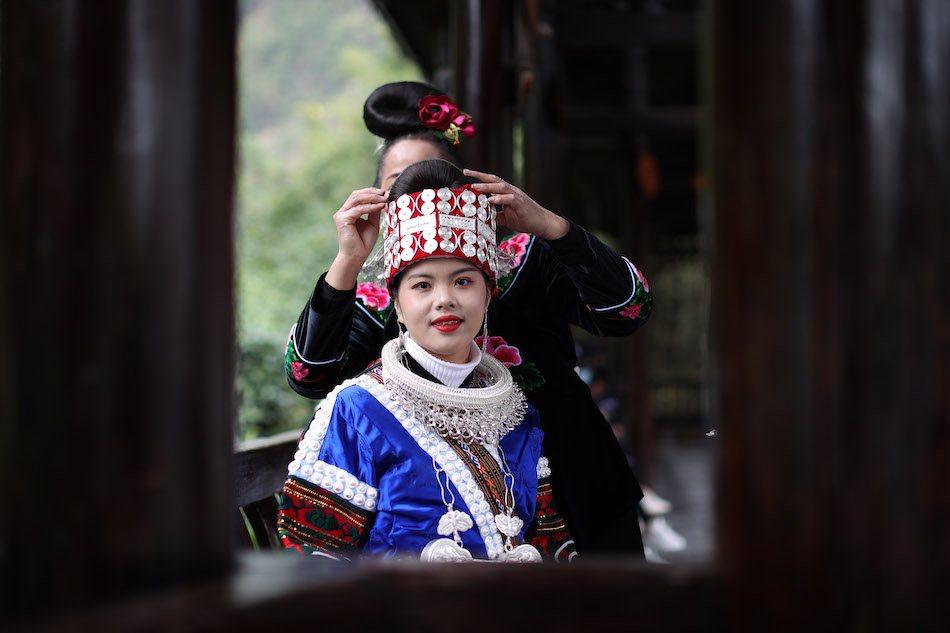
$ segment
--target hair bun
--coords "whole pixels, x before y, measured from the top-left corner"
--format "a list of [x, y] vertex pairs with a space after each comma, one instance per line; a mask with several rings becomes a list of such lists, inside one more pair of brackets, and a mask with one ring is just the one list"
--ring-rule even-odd
[[429, 95], [446, 95], [446, 93], [429, 85], [418, 82], [406, 81], [385, 84], [375, 89], [365, 101], [363, 116], [366, 127], [373, 134], [387, 140], [392, 139], [413, 131], [426, 129], [419, 116], [419, 101]]

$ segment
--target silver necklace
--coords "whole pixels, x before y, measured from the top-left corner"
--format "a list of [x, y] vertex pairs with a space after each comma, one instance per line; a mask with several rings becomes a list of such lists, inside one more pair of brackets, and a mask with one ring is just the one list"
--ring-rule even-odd
[[384, 345], [381, 356], [384, 386], [392, 398], [410, 415], [429, 424], [443, 437], [469, 443], [477, 441], [483, 444], [495, 444], [523, 420], [526, 410], [526, 402], [524, 396], [502, 363], [489, 355], [484, 355], [475, 370], [485, 375], [489, 385], [482, 387], [465, 389], [448, 387], [425, 379], [411, 372], [401, 361], [400, 355], [405, 353], [399, 346], [397, 338]]
[[[449, 487], [449, 477], [445, 476], [445, 486], [440, 475], [445, 475], [445, 471], [441, 468], [433, 456], [433, 466], [447, 512], [440, 519], [437, 530], [443, 537], [430, 541], [421, 552], [420, 559], [424, 562], [469, 562], [473, 560], [472, 554], [465, 548], [459, 533], [471, 529], [474, 523], [468, 514], [454, 509], [455, 498]], [[524, 524], [522, 519], [514, 513], [514, 477], [509, 468], [503, 452], [499, 444], [499, 458], [505, 477], [505, 498], [501, 501], [504, 506], [503, 512], [495, 515], [494, 522], [499, 531], [505, 536], [504, 550], [498, 555], [497, 562], [531, 563], [541, 562], [542, 558], [539, 551], [527, 542], [514, 547], [513, 540], [519, 533]]]

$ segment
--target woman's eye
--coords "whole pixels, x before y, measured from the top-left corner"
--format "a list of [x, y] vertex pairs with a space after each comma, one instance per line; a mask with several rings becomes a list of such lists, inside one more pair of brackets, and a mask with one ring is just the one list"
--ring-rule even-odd
[[469, 279], [465, 278], [461, 278], [456, 280], [456, 284], [459, 285], [463, 285], [461, 286], [467, 285], [472, 282]]
[[428, 282], [418, 282], [411, 287], [414, 289], [427, 289], [429, 286]]

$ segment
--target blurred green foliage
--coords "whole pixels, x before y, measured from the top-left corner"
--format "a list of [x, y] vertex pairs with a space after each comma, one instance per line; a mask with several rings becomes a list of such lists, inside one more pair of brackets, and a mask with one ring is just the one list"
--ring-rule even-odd
[[305, 426], [316, 403], [292, 392], [283, 374], [283, 349], [290, 329], [305, 304], [319, 275], [329, 267], [337, 248], [332, 216], [353, 190], [373, 185], [376, 141], [362, 123], [362, 102], [376, 86], [391, 81], [421, 79], [418, 68], [400, 52], [383, 20], [367, 0], [340, 2], [336, 0], [242, 0], [239, 49], [240, 128], [237, 203], [237, 278], [238, 360], [236, 386], [237, 410], [236, 439], [243, 440]]

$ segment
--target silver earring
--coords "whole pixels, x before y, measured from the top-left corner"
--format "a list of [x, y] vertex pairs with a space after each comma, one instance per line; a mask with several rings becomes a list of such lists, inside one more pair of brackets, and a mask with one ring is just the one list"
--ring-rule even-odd
[[401, 349], [405, 350], [405, 334], [406, 330], [404, 325], [401, 321], [397, 321], [398, 335], [398, 344]]
[[483, 329], [483, 339], [481, 348], [482, 354], [487, 354], [488, 334], [488, 330], [487, 332], [488, 324], [488, 314], [487, 309], [484, 316]]

